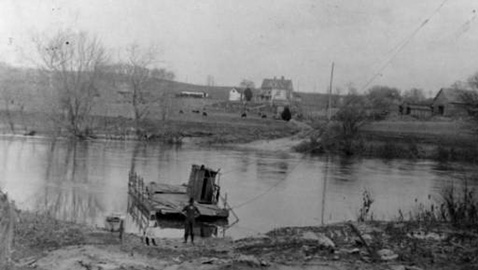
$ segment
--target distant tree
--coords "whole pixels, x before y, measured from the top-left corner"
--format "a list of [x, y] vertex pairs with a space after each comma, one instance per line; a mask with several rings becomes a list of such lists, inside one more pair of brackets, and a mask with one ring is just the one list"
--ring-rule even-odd
[[478, 89], [478, 72], [475, 73], [469, 77], [468, 76], [467, 82], [468, 86], [469, 86], [473, 89]]
[[173, 81], [175, 78], [175, 73], [164, 68], [153, 68], [151, 71], [151, 76], [154, 78], [160, 79], [171, 80]]
[[137, 135], [141, 136], [142, 131], [140, 128], [140, 124], [149, 114], [153, 105], [160, 105], [161, 107], [162, 118], [166, 119], [169, 109], [169, 104], [167, 94], [166, 92], [156, 93], [153, 97], [153, 90], [148, 88], [148, 84], [154, 76], [154, 75], [159, 76], [167, 75], [167, 72], [161, 75], [162, 70], [155, 70], [151, 68], [155, 64], [158, 53], [156, 47], [152, 45], [146, 48], [143, 48], [136, 44], [132, 44], [126, 48], [126, 54], [122, 60], [122, 61], [114, 65], [114, 71], [121, 77], [125, 78], [129, 89], [131, 92], [131, 101]]
[[248, 86], [244, 91], [244, 97], [246, 101], [251, 101], [253, 97], [253, 95], [252, 91]]
[[338, 138], [342, 145], [341, 147], [343, 152], [350, 155], [354, 153], [353, 144], [355, 140], [359, 133], [359, 128], [369, 120], [367, 113], [368, 102], [365, 96], [350, 94], [346, 96], [343, 104], [335, 115], [334, 120], [338, 122], [340, 127], [338, 134]]
[[337, 108], [340, 106], [341, 96], [342, 92], [343, 94], [343, 89], [339, 87], [336, 87], [333, 92], [332, 94], [331, 101], [331, 107], [333, 108]]
[[348, 82], [346, 86], [347, 86], [347, 95], [351, 96], [355, 96], [358, 95], [358, 90], [354, 83], [352, 82]]
[[11, 133], [15, 133], [15, 123], [13, 115], [13, 107], [16, 99], [12, 90], [12, 86], [3, 81], [3, 79], [1, 83], [3, 86], [1, 90], [1, 98], [3, 101], [3, 108], [5, 116], [6, 117], [2, 117], [7, 123], [10, 128]]
[[468, 112], [471, 117], [467, 119], [470, 120], [465, 126], [477, 135], [478, 135], [478, 72], [476, 72], [467, 79], [466, 83], [459, 81], [455, 82], [451, 87], [455, 89], [455, 91], [459, 92], [460, 99], [462, 103], [466, 105]]
[[426, 99], [425, 94], [423, 89], [413, 88], [412, 89], [404, 91], [403, 96], [403, 100], [412, 103], [418, 103], [423, 101]]
[[13, 71], [14, 69], [10, 66], [4, 63], [0, 63], [0, 70], [1, 68], [0, 77], [0, 100], [2, 100], [3, 109], [3, 113], [5, 117], [1, 117], [9, 127], [11, 132], [15, 134], [15, 122], [13, 118], [13, 108], [12, 108], [17, 101], [17, 95], [19, 89], [14, 85], [18, 83], [15, 80], [15, 76]]
[[91, 111], [95, 102], [95, 98], [98, 94], [97, 84], [102, 73], [100, 68], [104, 67], [108, 60], [106, 51], [98, 39], [89, 37], [86, 32], [60, 31], [51, 38], [46, 40], [36, 39], [37, 51], [41, 59], [40, 68], [44, 71], [43, 74], [48, 78], [52, 90], [49, 105], [54, 111], [53, 115], [57, 117], [57, 123], [65, 127], [71, 135], [82, 138], [88, 135], [91, 127]]
[[399, 104], [401, 99], [400, 91], [396, 88], [392, 88], [385, 86], [375, 86], [370, 88], [367, 93], [367, 97], [370, 102], [372, 114], [375, 120], [381, 120], [391, 113], [392, 111], [397, 110]]
[[240, 82], [239, 86], [242, 88], [250, 88], [254, 89], [255, 87], [255, 85], [253, 81], [245, 79], [244, 79]]
[[468, 112], [471, 117], [469, 118], [468, 125], [467, 125], [470, 130], [477, 135], [478, 135], [478, 89], [475, 89], [471, 90], [457, 90], [460, 91], [460, 98], [463, 103], [467, 106]]
[[450, 85], [451, 88], [456, 89], [470, 89], [468, 88], [476, 89], [473, 85], [473, 84], [468, 81], [467, 82], [459, 81], [455, 81], [454, 83]]
[[206, 84], [208, 86], [214, 86], [215, 84], [215, 80], [213, 75], [207, 75]]
[[290, 110], [288, 106], [286, 106], [282, 112], [281, 115], [282, 120], [286, 121], [290, 121], [292, 117], [291, 111]]

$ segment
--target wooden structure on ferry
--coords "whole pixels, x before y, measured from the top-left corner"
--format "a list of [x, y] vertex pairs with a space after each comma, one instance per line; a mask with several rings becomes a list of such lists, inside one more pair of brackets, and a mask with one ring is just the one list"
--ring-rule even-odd
[[188, 204], [189, 198], [194, 198], [196, 206], [200, 213], [199, 220], [216, 220], [220, 219], [227, 220], [230, 208], [225, 200], [223, 200], [223, 208], [218, 205], [220, 198], [221, 200], [218, 175], [219, 171], [213, 170], [202, 165], [192, 165], [189, 181], [187, 185], [172, 185], [152, 182], [145, 186], [143, 178], [134, 172], [130, 172], [129, 176], [128, 191], [131, 198], [131, 205], [138, 209], [144, 216], [149, 217], [149, 221], [156, 220], [162, 218], [183, 218], [182, 209]]

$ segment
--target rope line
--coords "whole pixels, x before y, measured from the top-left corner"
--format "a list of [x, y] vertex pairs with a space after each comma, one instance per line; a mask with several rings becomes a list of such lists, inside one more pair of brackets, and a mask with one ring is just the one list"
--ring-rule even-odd
[[414, 37], [439, 11], [449, 0], [444, 0], [432, 14], [427, 18], [403, 41], [396, 46], [392, 51], [393, 52], [391, 56], [378, 70], [366, 83], [361, 89], [361, 91], [365, 90], [377, 77], [382, 75], [382, 71], [391, 64], [391, 63], [396, 57], [411, 41]]
[[270, 187], [266, 190], [258, 194], [250, 199], [243, 202], [234, 206], [231, 206], [232, 209], [237, 209], [246, 205], [264, 196], [275, 188], [280, 184], [285, 182], [290, 174], [304, 161], [304, 158], [303, 158], [297, 162], [294, 166], [288, 173], [286, 177], [286, 178], [281, 181], [279, 181]]

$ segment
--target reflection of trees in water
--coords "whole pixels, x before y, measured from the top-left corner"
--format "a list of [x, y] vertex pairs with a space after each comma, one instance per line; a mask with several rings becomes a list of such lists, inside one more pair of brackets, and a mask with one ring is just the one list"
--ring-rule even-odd
[[89, 168], [88, 163], [89, 159], [88, 146], [87, 142], [68, 142], [57, 146], [57, 142], [53, 142], [49, 150], [47, 157], [47, 164], [45, 172], [45, 188], [43, 194], [39, 194], [37, 206], [38, 210], [48, 212], [56, 218], [71, 221], [82, 223], [91, 223], [102, 209], [99, 200], [100, 193], [91, 192], [91, 184], [89, 180]]
[[288, 175], [290, 167], [290, 160], [288, 154], [282, 154], [272, 157], [259, 154], [256, 164], [257, 170], [257, 177], [260, 179], [264, 178], [266, 179], [272, 177], [277, 180], [285, 180]]
[[242, 155], [242, 152], [239, 159], [240, 163], [240, 168], [238, 169], [242, 172], [246, 172], [248, 171], [252, 161], [255, 158], [251, 156], [249, 152], [244, 152]]
[[324, 161], [327, 165], [329, 169], [330, 180], [336, 182], [346, 182], [350, 184], [350, 182], [356, 182], [357, 168], [359, 162], [361, 161], [353, 157], [331, 156], [327, 155]]
[[[160, 177], [164, 177], [165, 173], [171, 172], [172, 168], [180, 166], [183, 161], [178, 160], [176, 155], [180, 146], [156, 143], [142, 142], [136, 142], [132, 148], [129, 171], [136, 171], [142, 175], [147, 183], [158, 180], [158, 175], [160, 180], [166, 180]], [[176, 160], [179, 163], [175, 163]]]

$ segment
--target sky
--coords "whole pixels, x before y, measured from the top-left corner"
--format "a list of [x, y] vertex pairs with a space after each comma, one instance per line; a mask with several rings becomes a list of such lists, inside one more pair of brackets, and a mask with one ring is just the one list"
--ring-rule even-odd
[[33, 37], [47, 37], [63, 28], [85, 32], [100, 39], [114, 56], [133, 43], [146, 48], [155, 44], [159, 49], [157, 66], [174, 71], [178, 81], [200, 84], [206, 84], [208, 76], [213, 76], [216, 85], [236, 86], [244, 79], [252, 80], [259, 88], [263, 79], [283, 76], [292, 80], [296, 91], [325, 93], [330, 85], [331, 67], [334, 62], [333, 88], [340, 88], [344, 94], [350, 85], [362, 92], [375, 85], [383, 85], [404, 90], [421, 87], [429, 95], [458, 81], [464, 81], [478, 70], [478, 0], [260, 0], [81, 0], [0, 0], [0, 61], [19, 66], [30, 66], [36, 64]]

